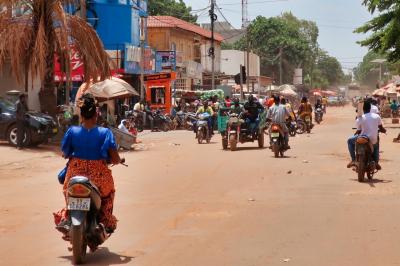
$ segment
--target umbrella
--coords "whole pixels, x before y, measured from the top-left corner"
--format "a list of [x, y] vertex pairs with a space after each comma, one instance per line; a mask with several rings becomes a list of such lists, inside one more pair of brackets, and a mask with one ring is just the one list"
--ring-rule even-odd
[[112, 77], [111, 79], [107, 79], [101, 82], [96, 83], [90, 86], [87, 91], [97, 98], [101, 98], [104, 99], [109, 100], [117, 98], [121, 98], [134, 95], [139, 96], [139, 94], [130, 84], [123, 80], [118, 78]]
[[386, 94], [397, 94], [397, 90], [395, 89], [397, 89], [395, 85], [394, 84], [390, 84], [392, 85], [388, 87], [386, 91]]
[[374, 96], [384, 96], [385, 94], [385, 90], [383, 89], [379, 89], [375, 90], [372, 94]]
[[324, 94], [330, 96], [335, 96], [338, 94], [336, 92], [328, 90], [324, 91], [321, 92]]
[[321, 92], [317, 91], [313, 92], [313, 94], [314, 96], [318, 96], [322, 97], [322, 96]]
[[296, 87], [292, 85], [288, 84], [283, 84], [285, 85], [281, 85], [279, 88], [279, 91], [283, 91], [287, 89], [289, 89], [293, 91], [296, 91]]
[[297, 96], [297, 93], [292, 89], [288, 87], [284, 89], [280, 92], [281, 95], [288, 96]]

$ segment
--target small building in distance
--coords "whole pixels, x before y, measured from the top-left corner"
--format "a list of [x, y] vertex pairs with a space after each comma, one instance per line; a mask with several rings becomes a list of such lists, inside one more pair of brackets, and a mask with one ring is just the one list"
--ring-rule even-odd
[[[175, 52], [175, 64], [174, 69], [177, 73], [177, 78], [175, 86], [176, 90], [192, 90], [193, 87], [200, 86], [208, 82], [203, 79], [203, 74], [207, 74], [211, 73], [211, 58], [208, 54], [211, 46], [211, 32], [196, 25], [171, 16], [150, 16], [147, 21], [148, 37], [148, 42], [151, 47], [156, 50], [156, 53], [163, 52]], [[215, 72], [220, 72], [221, 46], [223, 38], [220, 34], [216, 33], [214, 37], [215, 39]], [[162, 71], [172, 71], [169, 67]]]

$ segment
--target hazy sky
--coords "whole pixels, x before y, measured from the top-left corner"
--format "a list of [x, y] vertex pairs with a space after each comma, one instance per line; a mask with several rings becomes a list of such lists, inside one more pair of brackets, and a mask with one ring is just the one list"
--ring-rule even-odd
[[[290, 11], [296, 16], [300, 18], [315, 21], [319, 27], [320, 32], [319, 41], [321, 48], [326, 50], [332, 55], [338, 58], [345, 70], [354, 67], [360, 62], [368, 50], [359, 46], [356, 41], [363, 39], [365, 36], [353, 33], [354, 29], [370, 19], [371, 15], [367, 11], [365, 7], [361, 5], [361, 0], [248, 0], [248, 7], [249, 19], [251, 20], [260, 15], [268, 17], [280, 15], [283, 12]], [[217, 4], [220, 8], [227, 20], [232, 23], [235, 27], [240, 28], [241, 24], [241, 0], [216, 0]], [[209, 0], [183, 0], [195, 10], [198, 10], [209, 6]], [[198, 22], [209, 22], [208, 12], [200, 10], [193, 13], [200, 16]], [[218, 14], [218, 21], [224, 21], [223, 17]]]

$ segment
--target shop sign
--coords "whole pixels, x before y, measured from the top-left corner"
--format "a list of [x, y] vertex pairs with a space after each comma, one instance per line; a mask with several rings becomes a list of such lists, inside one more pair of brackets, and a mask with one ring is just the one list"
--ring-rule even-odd
[[156, 54], [156, 69], [155, 69], [157, 73], [164, 72], [168, 72], [175, 71], [176, 69], [176, 52], [174, 51], [157, 51]]
[[171, 73], [160, 73], [162, 74], [149, 75], [144, 77], [145, 82], [146, 81], [149, 81], [165, 79], [170, 79], [171, 77]]
[[[84, 66], [79, 53], [74, 47], [70, 47], [70, 60], [71, 80], [74, 81], [81, 81], [83, 80], [84, 70]], [[60, 80], [66, 81], [66, 75], [61, 65], [61, 62], [58, 56], [55, 56], [55, 81], [62, 81]]]

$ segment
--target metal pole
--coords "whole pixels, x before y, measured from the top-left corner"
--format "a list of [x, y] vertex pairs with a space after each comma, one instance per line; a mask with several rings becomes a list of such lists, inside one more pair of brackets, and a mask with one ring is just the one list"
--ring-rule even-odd
[[243, 99], [243, 75], [242, 66], [243, 66], [241, 63], [240, 68], [240, 100], [242, 103]]
[[143, 17], [141, 17], [141, 28], [140, 45], [141, 59], [140, 66], [141, 70], [140, 77], [140, 98], [141, 100], [145, 100], [145, 91], [144, 74], [144, 70], [145, 62], [144, 64], [145, 57], [144, 48], [145, 40], [144, 25], [145, 21]]
[[211, 24], [211, 47], [209, 51], [209, 56], [211, 56], [211, 60], [212, 60], [211, 64], [212, 80], [211, 89], [214, 90], [215, 88], [215, 49], [214, 30], [214, 22], [216, 21], [215, 8], [215, 0], [211, 0], [211, 8], [210, 12]]
[[280, 57], [279, 65], [280, 79], [280, 84], [281, 86], [283, 82], [283, 78], [282, 65], [282, 56], [283, 50], [281, 47], [279, 52], [280, 54], [279, 58]]

